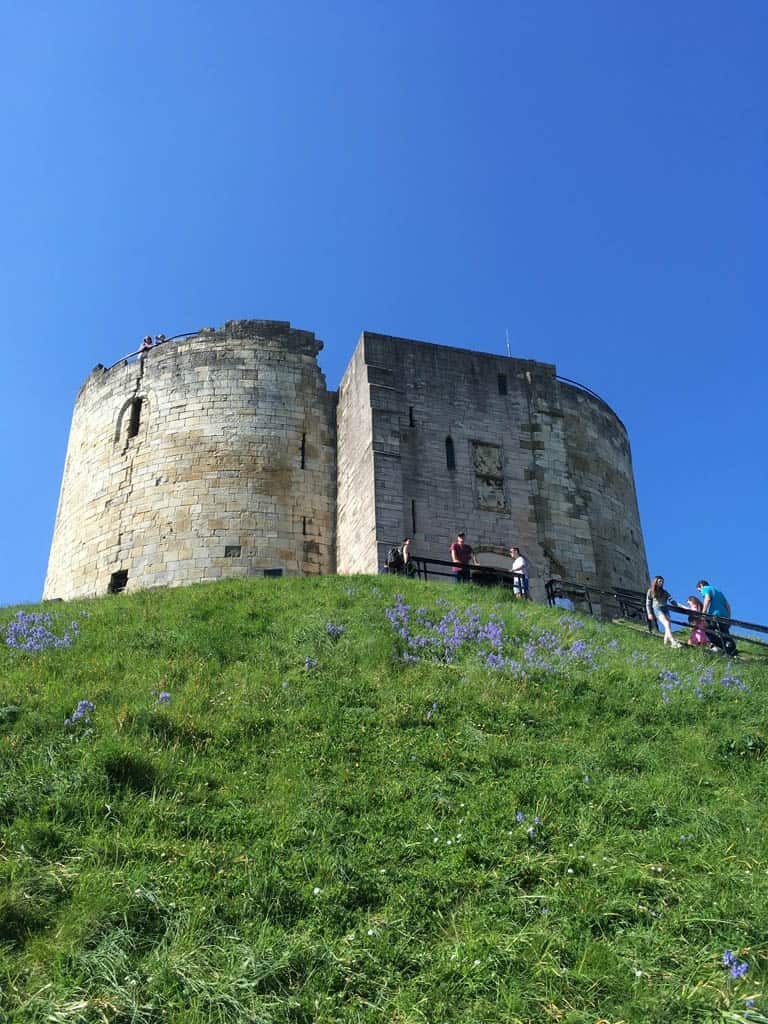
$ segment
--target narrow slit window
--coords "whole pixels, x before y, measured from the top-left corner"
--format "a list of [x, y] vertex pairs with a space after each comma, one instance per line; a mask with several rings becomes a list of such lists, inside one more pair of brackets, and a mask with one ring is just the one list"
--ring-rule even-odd
[[500, 395], [507, 395], [508, 393], [507, 374], [500, 373], [497, 378], [498, 382], [498, 391]]
[[306, 433], [303, 433], [302, 436], [300, 453], [301, 463], [301, 468], [304, 469], [306, 468]]
[[452, 438], [448, 436], [445, 442], [446, 466], [448, 470], [455, 470], [456, 466], [454, 444]]
[[143, 400], [140, 398], [135, 398], [131, 404], [129, 421], [127, 435], [129, 439], [137, 436], [139, 430]]
[[108, 587], [108, 594], [116, 594], [124, 592], [126, 590], [128, 578], [128, 570], [121, 570], [111, 574]]
[[305, 515], [302, 519], [302, 533], [305, 537], [307, 533], [307, 518]]
[[410, 428], [415, 426], [414, 415], [414, 411], [412, 406], [409, 406], [409, 424]]
[[411, 499], [411, 510], [412, 530], [413, 535], [417, 532], [416, 519], [416, 505], [415, 500]]

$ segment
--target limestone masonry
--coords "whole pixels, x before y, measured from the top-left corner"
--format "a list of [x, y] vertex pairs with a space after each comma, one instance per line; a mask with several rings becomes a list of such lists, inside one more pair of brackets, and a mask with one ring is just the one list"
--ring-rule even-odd
[[544, 578], [557, 575], [606, 587], [645, 588], [647, 568], [626, 429], [611, 409], [591, 392], [556, 378], [555, 366], [363, 332], [337, 393], [328, 391], [316, 357], [323, 343], [286, 322], [246, 320], [154, 347], [141, 359], [94, 369], [79, 393], [74, 410], [44, 596], [66, 598], [280, 571], [293, 574], [376, 573], [389, 547], [411, 534], [414, 555], [444, 559], [457, 531], [464, 528], [482, 563], [509, 567], [508, 546], [517, 544], [533, 564], [533, 595], [541, 596]]

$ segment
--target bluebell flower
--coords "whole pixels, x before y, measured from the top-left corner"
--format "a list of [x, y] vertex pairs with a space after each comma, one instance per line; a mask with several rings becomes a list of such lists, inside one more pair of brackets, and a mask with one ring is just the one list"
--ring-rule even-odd
[[[18, 611], [5, 630], [5, 644], [13, 649], [37, 653], [48, 648], [65, 648], [72, 645], [72, 635], [66, 631], [59, 637], [53, 631], [53, 617], [48, 613], [27, 613], [23, 611]], [[73, 622], [70, 627], [75, 635], [79, 634], [77, 623]]]

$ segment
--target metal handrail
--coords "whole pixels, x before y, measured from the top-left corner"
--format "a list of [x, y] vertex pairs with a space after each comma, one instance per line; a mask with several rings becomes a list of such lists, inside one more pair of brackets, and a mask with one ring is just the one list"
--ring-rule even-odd
[[[655, 620], [652, 624], [647, 618], [645, 593], [623, 588], [607, 590], [590, 586], [581, 582], [552, 578], [545, 583], [548, 604], [554, 607], [556, 597], [573, 596], [587, 603], [590, 614], [594, 614], [592, 598], [600, 596], [612, 599], [619, 607], [620, 614], [624, 617], [642, 619], [648, 624], [649, 632], [654, 632]], [[765, 641], [739, 633], [729, 634], [732, 626], [758, 633], [768, 635], [768, 626], [698, 611], [673, 603], [669, 607], [676, 615], [685, 616], [684, 622], [669, 616], [671, 624], [688, 627], [692, 616], [704, 619], [707, 626], [707, 631], [717, 635], [722, 644], [727, 638], [765, 646]]]
[[177, 340], [180, 338], [194, 337], [201, 333], [199, 329], [198, 331], [180, 333], [156, 342], [149, 348], [142, 350], [141, 348], [124, 356], [108, 367], [107, 371], [122, 363], [127, 363], [129, 359], [143, 355], [169, 342]]
[[563, 376], [556, 375], [556, 380], [573, 386], [587, 393], [607, 405], [610, 405], [604, 398], [587, 386]]
[[[526, 574], [494, 566], [474, 565], [465, 566], [456, 562], [411, 555], [409, 559], [416, 566], [414, 575], [419, 579], [426, 580], [431, 577], [440, 577], [454, 579], [459, 569], [467, 568], [470, 572], [472, 581], [487, 584], [496, 583], [500, 585], [514, 586], [516, 582], [521, 586]], [[406, 569], [398, 575], [409, 575]]]

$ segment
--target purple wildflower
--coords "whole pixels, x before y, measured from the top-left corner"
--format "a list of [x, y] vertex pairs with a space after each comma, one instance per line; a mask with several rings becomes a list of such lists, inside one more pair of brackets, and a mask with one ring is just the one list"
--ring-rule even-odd
[[48, 648], [66, 648], [72, 645], [72, 635], [80, 635], [77, 623], [73, 622], [70, 627], [72, 632], [65, 631], [60, 637], [53, 632], [53, 616], [48, 613], [27, 613], [20, 610], [5, 628], [5, 643], [12, 649], [38, 653]]

